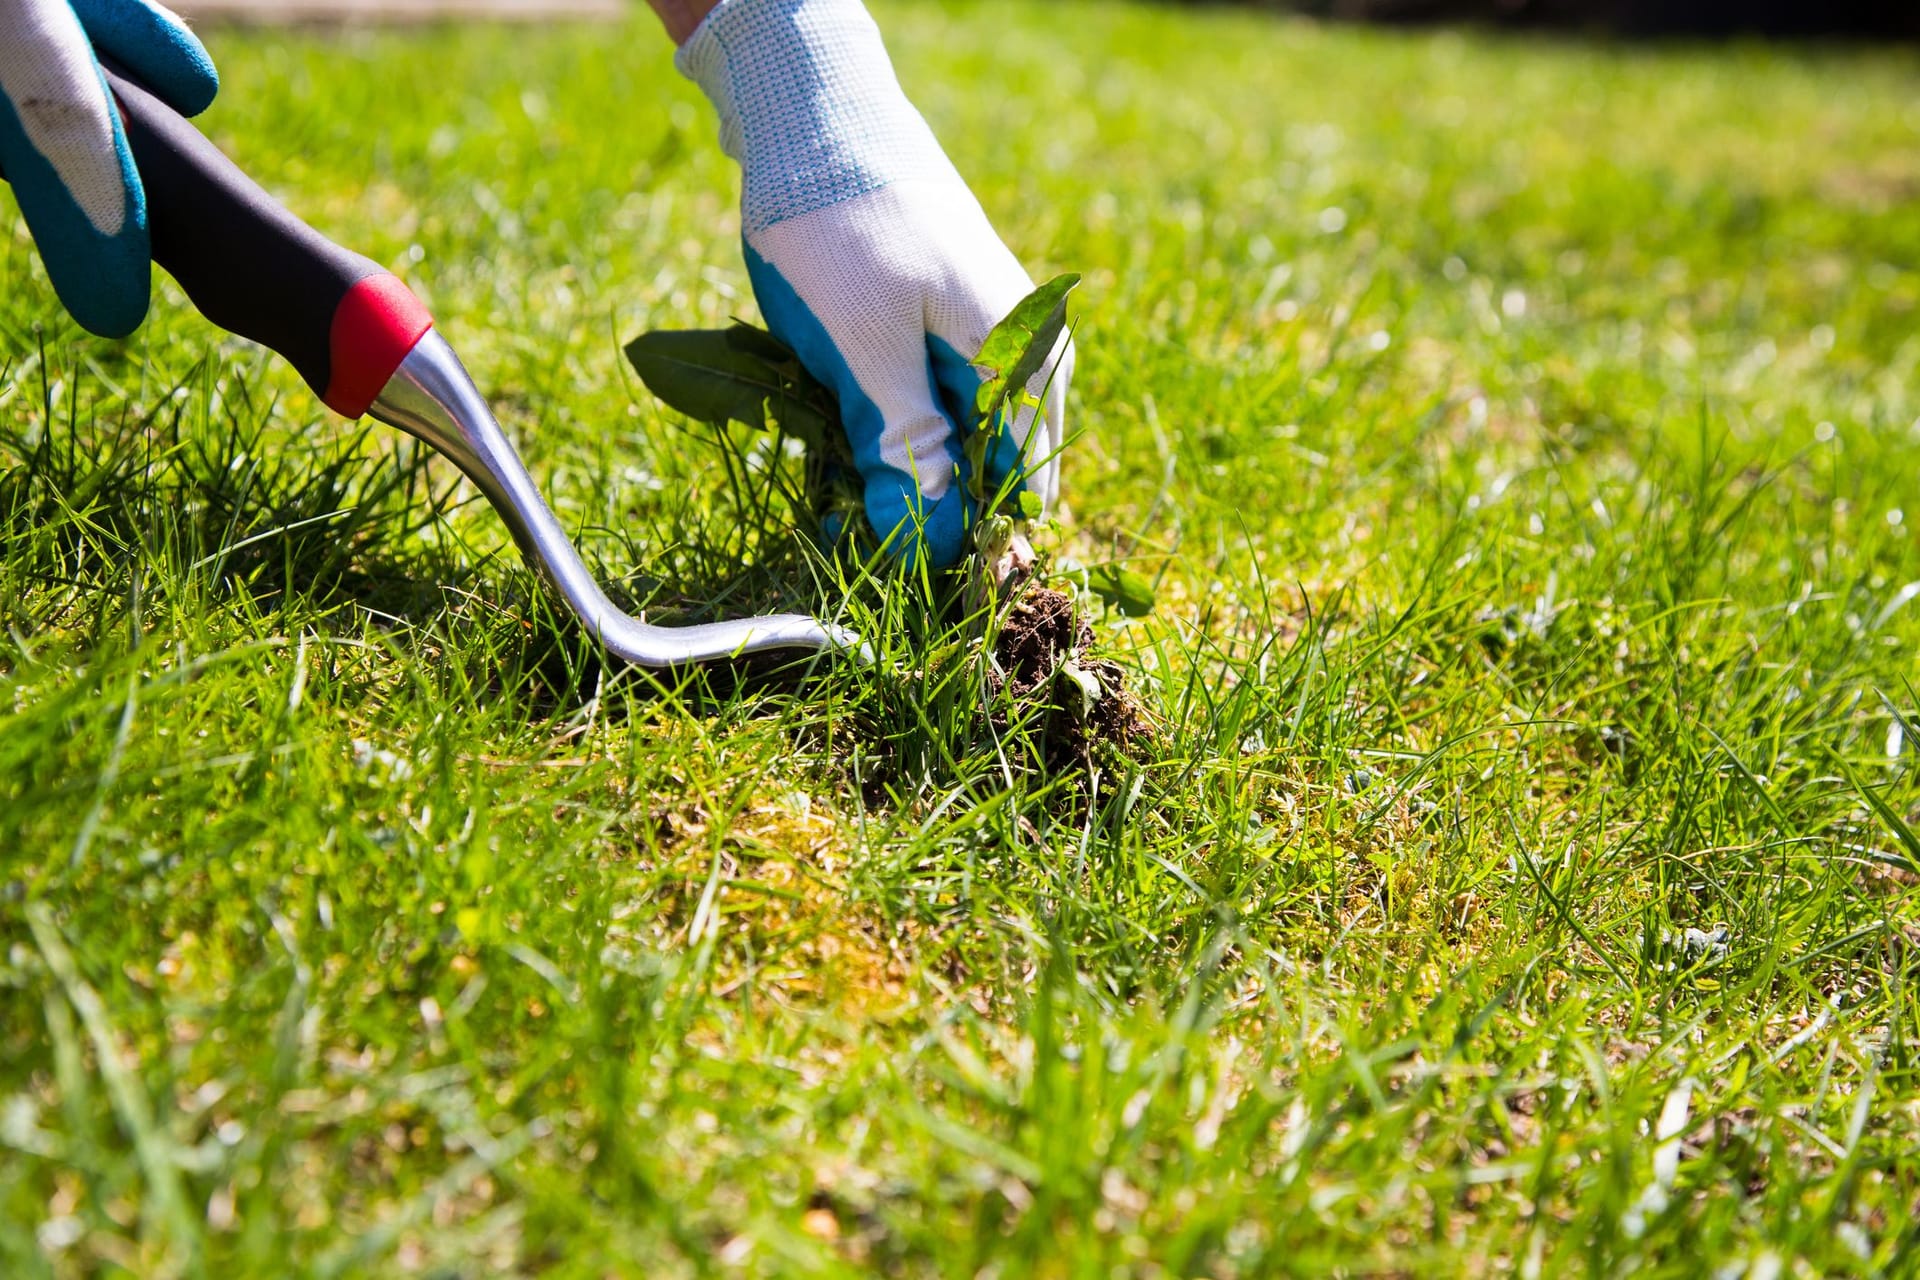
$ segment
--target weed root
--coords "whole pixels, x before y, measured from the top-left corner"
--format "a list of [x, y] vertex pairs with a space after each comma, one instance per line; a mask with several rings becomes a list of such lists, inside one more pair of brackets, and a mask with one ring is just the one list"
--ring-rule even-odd
[[1081, 774], [1112, 750], [1124, 754], [1152, 733], [1143, 707], [1127, 686], [1122, 668], [1095, 653], [1093, 629], [1069, 595], [1030, 583], [1009, 607], [995, 642], [988, 687], [996, 730], [1020, 720], [1033, 724], [1041, 762], [1047, 772]]

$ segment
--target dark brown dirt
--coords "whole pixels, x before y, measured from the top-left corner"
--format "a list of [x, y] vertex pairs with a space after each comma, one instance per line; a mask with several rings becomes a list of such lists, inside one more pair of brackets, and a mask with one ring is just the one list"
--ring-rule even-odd
[[1092, 625], [1077, 616], [1072, 599], [1059, 591], [1029, 586], [1010, 609], [999, 636], [995, 652], [1013, 693], [1021, 698], [1033, 695], [1054, 679], [1060, 663], [1078, 656], [1093, 644]]
[[[1050, 772], [1083, 772], [1107, 750], [1123, 753], [1152, 731], [1140, 703], [1127, 688], [1121, 667], [1094, 654], [1091, 622], [1079, 616], [1071, 597], [1050, 589], [1028, 584], [1010, 608], [994, 645], [999, 671], [990, 677], [996, 695], [1004, 688], [1018, 704], [1040, 704], [1039, 748], [1044, 766]], [[1079, 712], [1081, 696], [1072, 679], [1059, 670], [1068, 660], [1100, 681], [1102, 695], [1084, 718]], [[1003, 709], [994, 716], [1003, 729], [1013, 716]]]

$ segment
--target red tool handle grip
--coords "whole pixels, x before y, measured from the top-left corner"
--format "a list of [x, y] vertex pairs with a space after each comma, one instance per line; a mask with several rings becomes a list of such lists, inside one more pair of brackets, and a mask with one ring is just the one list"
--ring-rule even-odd
[[154, 260], [168, 270], [210, 322], [267, 346], [289, 360], [328, 406], [349, 419], [362, 416], [433, 322], [424, 305], [395, 277], [369, 259], [335, 245], [279, 204], [183, 117], [111, 67], [107, 79], [121, 107], [128, 141], [145, 190]]

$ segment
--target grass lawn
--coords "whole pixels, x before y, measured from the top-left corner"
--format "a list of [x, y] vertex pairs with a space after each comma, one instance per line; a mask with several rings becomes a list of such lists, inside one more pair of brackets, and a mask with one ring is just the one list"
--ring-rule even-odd
[[778, 606], [840, 612], [880, 641], [880, 666], [658, 679], [610, 670], [544, 603], [485, 506], [392, 433], [333, 420], [284, 365], [200, 321], [169, 282], [132, 342], [90, 340], [60, 313], [10, 202], [0, 224], [0, 1272], [8, 1276], [378, 1276], [1559, 1274], [1896, 1275], [1920, 1243], [1920, 891], [1920, 490], [1920, 60], [1910, 53], [1598, 46], [1328, 29], [1236, 13], [1070, 2], [933, 4], [875, 3], [905, 81], [1035, 276], [1084, 270], [1066, 520], [1051, 549], [1159, 577], [1155, 616], [1099, 623], [1159, 723], [1157, 741], [1084, 782], [1035, 774], [987, 716], [969, 630], [910, 581], [832, 586], [767, 485], [793, 466], [762, 439], [695, 428], [652, 403], [618, 350], [636, 332], [750, 316], [730, 161], [654, 24], [335, 36], [212, 32], [226, 86], [205, 127], [255, 175], [333, 237], [392, 265], [426, 297], [603, 575], [659, 620]]

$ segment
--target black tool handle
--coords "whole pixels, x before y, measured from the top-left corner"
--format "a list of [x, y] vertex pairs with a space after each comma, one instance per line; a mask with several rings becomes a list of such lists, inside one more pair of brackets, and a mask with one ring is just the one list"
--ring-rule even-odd
[[108, 68], [106, 78], [121, 107], [128, 141], [145, 190], [154, 259], [177, 280], [201, 312], [216, 325], [267, 346], [289, 360], [326, 404], [349, 418], [363, 415], [432, 322], [425, 308], [400, 281], [370, 259], [331, 243], [276, 201], [184, 118], [115, 68]]

